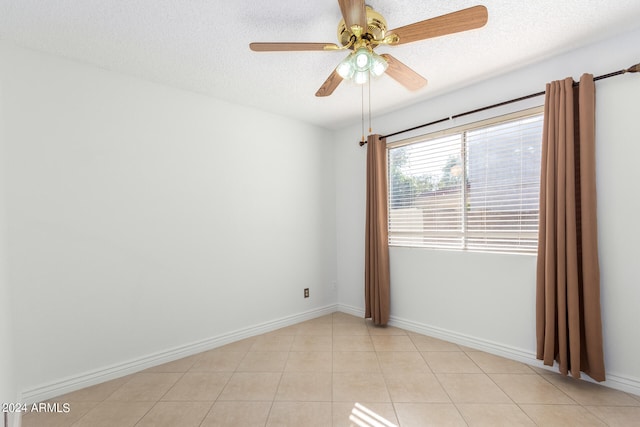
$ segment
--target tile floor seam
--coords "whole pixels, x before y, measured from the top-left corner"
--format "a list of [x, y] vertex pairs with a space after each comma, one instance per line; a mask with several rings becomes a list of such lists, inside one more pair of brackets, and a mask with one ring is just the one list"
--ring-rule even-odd
[[[136, 373], [130, 375], [131, 377], [117, 388], [114, 390], [100, 401], [97, 405], [92, 408], [79, 418], [79, 419], [72, 423], [70, 427], [74, 427], [75, 426], [80, 425], [81, 421], [89, 415], [90, 413], [101, 405], [108, 401], [109, 397], [110, 397], [127, 384], [132, 380], [134, 375], [136, 375]], [[155, 402], [153, 406], [151, 407], [155, 406]]]
[[140, 423], [152, 410], [160, 401], [159, 399], [158, 401], [154, 402], [154, 403], [145, 413], [134, 425], [134, 427], [139, 425]]
[[481, 366], [463, 350], [463, 353], [479, 370], [487, 375], [489, 374], [484, 370], [483, 370]]
[[[458, 413], [461, 417], [464, 423], [468, 426], [469, 426], [469, 424], [463, 413], [460, 410], [457, 403], [454, 400], [448, 391], [444, 386], [435, 372], [430, 367], [425, 358], [425, 362], [428, 365], [432, 372], [432, 374], [438, 383], [449, 399], [451, 403], [455, 408]], [[421, 354], [424, 360], [424, 354], [423, 356], [421, 351], [420, 355]]]
[[519, 409], [527, 418], [531, 420], [531, 421], [535, 426], [539, 426], [539, 424], [535, 422], [535, 421], [528, 412], [524, 410], [521, 405], [522, 404], [516, 403], [515, 404]]
[[[548, 403], [536, 404], [526, 403], [522, 405], [536, 406], [540, 406], [567, 407], [578, 407], [581, 411], [586, 412], [594, 417], [608, 427], [609, 425], [607, 422], [599, 417], [591, 411], [585, 406], [577, 403], [575, 404], [562, 404], [564, 403], [556, 404]], [[522, 408], [520, 409], [528, 416], [530, 415]], [[535, 426], [540, 426], [540, 424], [534, 422]]]
[[87, 416], [87, 414], [91, 412], [91, 410], [95, 409], [95, 407], [93, 408], [79, 418], [79, 419], [72, 423], [70, 427], [73, 427], [77, 425], [81, 420]]
[[201, 427], [213, 409], [214, 406], [217, 401], [217, 397], [211, 404], [209, 408], [198, 425], [198, 427]]
[[[425, 363], [429, 370], [431, 374], [433, 374], [435, 378], [435, 374], [435, 373], [433, 369], [426, 359], [424, 355], [424, 352], [420, 351], [418, 351], [419, 354], [422, 359]], [[444, 388], [440, 383], [439, 381], [440, 386]], [[415, 343], [414, 344], [415, 346]]]
[[[135, 427], [139, 425], [144, 419], [161, 401], [159, 399], [147, 412], [146, 414], [139, 419], [134, 426]], [[201, 421], [199, 422], [198, 426], [201, 426], [204, 421], [209, 413], [212, 409], [215, 403], [215, 399], [210, 405], [208, 410], [207, 411], [204, 415]], [[177, 404], [181, 401], [176, 401]], [[169, 401], [163, 401], [166, 402], [171, 402]]]
[[[609, 424], [603, 419], [594, 412], [591, 410], [590, 410], [588, 406], [583, 406], [583, 410], [584, 409], [589, 413], [595, 417], [600, 421], [607, 426], [609, 426]], [[588, 405], [591, 406], [593, 405]]]
[[[231, 380], [233, 376], [237, 371], [237, 367], [239, 366], [239, 362], [234, 369], [233, 371], [230, 371], [230, 374], [225, 383], [221, 388], [215, 399], [199, 424], [199, 427], [201, 427], [207, 418], [211, 413], [212, 412], [215, 405], [219, 400], [220, 397], [227, 386]], [[185, 374], [191, 370], [195, 365], [195, 361], [194, 363], [190, 369], [185, 372]]]
[[[535, 373], [529, 374], [514, 374], [517, 375], [536, 375], [543, 378], [548, 383], [554, 387], [568, 397], [573, 403], [558, 403], [554, 404], [540, 403], [520, 403], [515, 401], [506, 391], [501, 388], [499, 384], [496, 384], [518, 407], [537, 427], [539, 424], [535, 422], [528, 412], [523, 409], [520, 405], [558, 405], [575, 406], [579, 406], [583, 410], [587, 410], [584, 406], [580, 404], [574, 399], [558, 387], [548, 381], [544, 376], [534, 372]], [[495, 382], [495, 380], [489, 375], [488, 375], [491, 380]]]
[[[572, 398], [577, 403], [584, 407], [591, 406], [602, 406], [609, 407], [607, 406], [624, 407], [640, 407], [640, 396], [635, 395], [631, 393], [619, 390], [615, 391], [619, 391], [630, 398], [635, 404], [618, 404], [614, 405], [608, 404], [583, 404]], [[554, 376], [552, 375], [541, 375], [546, 381], [560, 389], [562, 391], [564, 391], [550, 380], [549, 378]], [[583, 381], [594, 386], [600, 386], [600, 384], [584, 380], [580, 378], [575, 381]], [[564, 378], [573, 379], [573, 377], [569, 375], [563, 375], [556, 372], [556, 375], [562, 375], [558, 378]], [[586, 375], [582, 371], [581, 374]], [[565, 392], [570, 397], [569, 393]]]
[[[264, 422], [264, 427], [266, 427], [267, 426], [273, 410], [273, 408], [275, 401], [275, 395], [273, 400], [272, 400], [268, 410], [267, 415]], [[277, 390], [276, 388], [276, 392], [277, 394]]]
[[595, 413], [589, 409], [589, 407], [585, 405], [580, 405], [582, 410], [583, 410], [590, 414], [603, 423], [605, 426], [609, 426], [609, 424], [603, 419]]
[[218, 401], [223, 392], [231, 380], [236, 371], [235, 370], [232, 372], [230, 372], [230, 374], [225, 383], [221, 388], [214, 401], [212, 405], [212, 409], [214, 404]]
[[129, 379], [121, 384], [119, 387], [114, 390], [99, 402], [102, 402], [100, 403], [108, 401], [108, 399], [118, 391], [132, 380], [134, 375], [136, 375], [136, 373], [132, 374], [131, 374]]
[[469, 422], [467, 418], [468, 417], [465, 417], [463, 412], [460, 409], [457, 403], [452, 400], [452, 403], [458, 413], [462, 419], [465, 424], [469, 427]]
[[180, 374], [182, 375], [169, 387], [167, 389], [156, 401], [156, 403], [162, 401], [162, 398], [168, 394], [170, 390], [171, 390], [184, 378], [187, 373], [187, 371], [184, 372]]
[[495, 386], [499, 389], [510, 399], [512, 403], [518, 405], [518, 404], [512, 396], [508, 394], [506, 390], [505, 390], [492, 378], [490, 374], [487, 373], [483, 371], [484, 375], [488, 377]]
[[546, 378], [545, 379], [545, 375], [542, 375], [534, 372], [534, 374], [521, 374], [524, 375], [538, 375], [538, 377], [541, 377], [544, 381], [552, 386], [563, 394], [569, 399], [576, 405], [582, 406], [582, 404], [572, 397], [567, 393], [563, 390], [554, 384]]

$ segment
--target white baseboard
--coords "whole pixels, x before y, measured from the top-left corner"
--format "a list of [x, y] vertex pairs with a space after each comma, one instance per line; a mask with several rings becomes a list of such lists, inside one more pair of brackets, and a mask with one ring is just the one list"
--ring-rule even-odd
[[39, 402], [84, 388], [134, 373], [155, 366], [219, 347], [236, 341], [258, 335], [338, 311], [338, 305], [329, 305], [320, 308], [266, 322], [213, 337], [127, 361], [65, 378], [22, 391], [20, 401], [27, 404]]
[[352, 315], [358, 317], [364, 318], [365, 313], [364, 309], [342, 304], [338, 304], [337, 309], [339, 311], [343, 313]]
[[[495, 342], [420, 323], [404, 319], [394, 316], [390, 316], [389, 325], [413, 332], [437, 338], [482, 351], [500, 356], [554, 372], [558, 372], [557, 363], [553, 367], [543, 365], [542, 361], [538, 360], [533, 352]], [[598, 384], [640, 396], [640, 379], [630, 377], [610, 372], [606, 372], [607, 380]], [[339, 304], [337, 309], [342, 312], [364, 318], [364, 310], [356, 307]], [[598, 383], [587, 376], [583, 374], [582, 379], [589, 382]]]

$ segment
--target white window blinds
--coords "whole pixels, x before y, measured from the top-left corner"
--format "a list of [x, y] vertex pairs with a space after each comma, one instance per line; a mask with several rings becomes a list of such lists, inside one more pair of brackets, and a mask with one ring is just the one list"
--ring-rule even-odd
[[537, 246], [538, 207], [542, 126], [542, 115], [539, 108], [495, 119], [388, 145], [389, 213], [389, 245], [489, 251], [524, 252], [536, 252]]

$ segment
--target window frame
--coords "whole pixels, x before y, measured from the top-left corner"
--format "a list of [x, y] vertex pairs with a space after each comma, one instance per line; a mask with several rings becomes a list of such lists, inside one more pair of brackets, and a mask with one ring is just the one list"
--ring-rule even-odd
[[[458, 134], [460, 135], [463, 167], [463, 183], [466, 178], [468, 159], [466, 136], [467, 132], [506, 123], [543, 115], [545, 110], [543, 104], [534, 107], [450, 127], [436, 131], [386, 143], [387, 155], [387, 163], [386, 168], [388, 188], [387, 212], [389, 237], [391, 237], [391, 216], [392, 205], [391, 194], [392, 190], [389, 177], [390, 163], [390, 150], [436, 139]], [[462, 241], [462, 245], [458, 247], [434, 244], [430, 245], [416, 245], [404, 243], [392, 243], [389, 238], [389, 247], [396, 247], [413, 248], [465, 252], [503, 253], [525, 255], [536, 255], [536, 250], [519, 248], [514, 245], [499, 250], [487, 247], [468, 247], [469, 238], [476, 236], [480, 233], [482, 237], [496, 237], [498, 234], [485, 233], [467, 230], [467, 210], [462, 208], [461, 217], [462, 224], [459, 230], [446, 232], [428, 237], [435, 238], [440, 236], [445, 237], [459, 237]], [[460, 202], [463, 207], [468, 199], [469, 189], [462, 185]], [[527, 232], [526, 235], [537, 241], [538, 237], [538, 228], [534, 231]], [[420, 236], [411, 232], [406, 232], [405, 235]], [[395, 231], [394, 236], [402, 232]], [[540, 146], [542, 143], [542, 135], [541, 133]]]

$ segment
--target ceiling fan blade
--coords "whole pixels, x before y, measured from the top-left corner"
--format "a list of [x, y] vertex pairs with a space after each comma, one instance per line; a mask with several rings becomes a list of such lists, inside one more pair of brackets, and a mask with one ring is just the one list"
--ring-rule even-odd
[[427, 84], [427, 80], [410, 68], [389, 54], [382, 54], [381, 56], [387, 61], [388, 65], [386, 72], [387, 74], [411, 91], [415, 91], [423, 87]]
[[363, 29], [367, 29], [367, 20], [364, 0], [338, 0], [339, 5], [347, 28], [350, 29], [355, 25], [359, 26]]
[[479, 28], [485, 25], [488, 19], [488, 13], [485, 6], [480, 5], [476, 6], [422, 21], [407, 25], [388, 32], [397, 35], [399, 40], [390, 44], [402, 44], [469, 30]]
[[325, 97], [331, 95], [340, 83], [342, 82], [343, 78], [334, 70], [328, 78], [322, 85], [318, 90], [315, 95], [318, 97]]
[[269, 42], [264, 43], [262, 42], [250, 43], [250, 49], [254, 51], [314, 51], [335, 50], [340, 48], [336, 44], [330, 43], [321, 43], [287, 42], [282, 43], [278, 42], [271, 43]]

